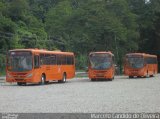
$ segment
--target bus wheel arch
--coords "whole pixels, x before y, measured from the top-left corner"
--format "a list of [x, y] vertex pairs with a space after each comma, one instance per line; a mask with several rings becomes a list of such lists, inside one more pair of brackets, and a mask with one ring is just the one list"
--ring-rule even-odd
[[67, 73], [65, 71], [63, 74], [63, 83], [65, 83], [67, 78]]
[[42, 73], [40, 81], [41, 86], [42, 85], [44, 85], [46, 80], [46, 76], [45, 73]]
[[57, 81], [60, 83], [65, 83], [67, 78], [67, 73], [65, 72], [63, 72], [62, 79]]

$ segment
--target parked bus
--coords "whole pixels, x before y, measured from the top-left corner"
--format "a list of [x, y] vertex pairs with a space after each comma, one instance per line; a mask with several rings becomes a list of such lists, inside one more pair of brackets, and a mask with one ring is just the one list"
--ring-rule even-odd
[[143, 53], [128, 53], [130, 54], [126, 54], [125, 58], [124, 67], [124, 74], [128, 76], [130, 77], [128, 78], [133, 78], [134, 76], [141, 77], [148, 77], [150, 76], [151, 77], [158, 73], [157, 57], [156, 55], [152, 55]]
[[88, 75], [92, 82], [93, 81], [102, 79], [109, 80], [113, 80], [114, 78], [115, 71], [114, 56], [111, 52], [91, 52], [89, 55], [89, 60]]
[[7, 59], [6, 76], [6, 81], [9, 82], [17, 82], [18, 85], [24, 85], [27, 83], [37, 83], [44, 84], [50, 82], [48, 81], [57, 80], [60, 82], [65, 83], [67, 78], [68, 79], [73, 78], [75, 75], [75, 62], [74, 53], [70, 52], [52, 51], [43, 50], [37, 49], [17, 49], [13, 50], [10, 50], [8, 53]]

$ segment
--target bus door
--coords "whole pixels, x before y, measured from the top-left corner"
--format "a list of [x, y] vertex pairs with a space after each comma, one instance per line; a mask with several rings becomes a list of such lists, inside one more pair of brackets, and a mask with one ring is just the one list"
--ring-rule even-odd
[[55, 70], [54, 75], [55, 75], [57, 79], [61, 79], [62, 77], [62, 63], [61, 58], [62, 56], [61, 55], [57, 55], [56, 60], [57, 58], [57, 64], [54, 70]]
[[46, 76], [46, 80], [48, 80], [52, 79], [52, 66], [51, 62], [52, 64], [51, 55], [49, 54], [45, 54], [45, 70]]
[[55, 54], [51, 54], [50, 57], [50, 79], [57, 79], [58, 75], [57, 77], [58, 68], [57, 63], [57, 58]]
[[40, 79], [40, 60], [39, 55], [35, 54], [34, 57], [33, 62], [34, 60], [33, 66], [34, 64], [34, 73], [36, 77], [37, 80]]
[[51, 68], [50, 67], [50, 55], [48, 54], [40, 54], [40, 66], [41, 64], [40, 69], [40, 73], [42, 74], [43, 72], [46, 76], [46, 80], [49, 80], [50, 78], [51, 73], [50, 72]]

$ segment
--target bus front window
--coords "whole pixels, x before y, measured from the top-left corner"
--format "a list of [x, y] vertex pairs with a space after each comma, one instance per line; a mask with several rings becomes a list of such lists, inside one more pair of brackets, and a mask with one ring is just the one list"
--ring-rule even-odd
[[144, 59], [141, 57], [130, 57], [126, 60], [128, 60], [128, 63], [130, 67], [135, 68], [142, 68], [144, 65]]
[[103, 70], [111, 67], [112, 65], [111, 56], [107, 54], [91, 54], [90, 56], [90, 60], [91, 68], [94, 69], [99, 70]]
[[9, 70], [15, 72], [22, 72], [32, 70], [32, 56], [30, 52], [11, 52], [10, 55], [10, 59], [9, 57], [10, 61], [10, 65], [9, 68], [10, 66]]

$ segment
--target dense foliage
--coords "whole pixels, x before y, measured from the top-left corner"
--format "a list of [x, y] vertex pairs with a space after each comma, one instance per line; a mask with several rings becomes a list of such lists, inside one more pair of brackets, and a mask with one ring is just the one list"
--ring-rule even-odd
[[87, 66], [87, 56], [89, 52], [94, 51], [112, 51], [115, 55], [116, 59], [116, 63], [121, 67], [124, 54], [130, 52], [145, 52], [149, 53], [160, 54], [160, 21], [160, 0], [0, 0], [0, 66], [2, 70], [5, 66], [4, 67], [5, 58], [5, 54], [9, 49], [22, 48], [43, 48], [51, 50], [59, 49], [63, 51], [73, 51], [76, 55], [77, 68], [82, 69]]

